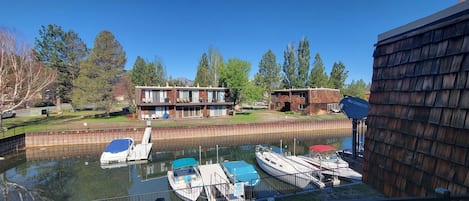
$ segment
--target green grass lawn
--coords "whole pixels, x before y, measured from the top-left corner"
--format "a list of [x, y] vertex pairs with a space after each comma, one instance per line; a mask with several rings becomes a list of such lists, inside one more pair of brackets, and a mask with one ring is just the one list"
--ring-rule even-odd
[[[60, 114], [52, 113], [48, 116], [19, 117], [3, 119], [2, 126], [5, 130], [0, 133], [0, 138], [11, 136], [21, 133], [30, 132], [63, 131], [68, 130], [98, 129], [117, 128], [145, 127], [147, 122], [133, 118], [132, 115], [120, 115], [108, 117], [102, 117], [103, 111], [65, 111]], [[191, 118], [179, 120], [167, 119], [169, 120], [154, 120], [151, 122], [153, 127], [165, 127], [188, 126], [211, 125], [237, 124], [263, 122], [282, 121], [300, 121], [323, 120], [330, 120], [347, 119], [343, 114], [331, 114], [306, 116], [295, 113], [285, 113], [276, 111], [262, 110], [247, 110], [242, 113], [218, 118]]]

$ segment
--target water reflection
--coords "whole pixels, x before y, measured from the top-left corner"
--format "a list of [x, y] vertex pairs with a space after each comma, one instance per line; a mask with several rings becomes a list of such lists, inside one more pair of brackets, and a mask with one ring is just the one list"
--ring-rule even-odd
[[[7, 200], [15, 200], [21, 195], [25, 201], [29, 197], [33, 197], [37, 200], [90, 200], [131, 195], [150, 194], [155, 198], [154, 192], [161, 192], [157, 197], [173, 200], [165, 175], [173, 160], [182, 157], [194, 157], [203, 164], [220, 162], [226, 160], [244, 160], [251, 164], [255, 164], [261, 177], [266, 177], [265, 173], [258, 168], [255, 159], [254, 148], [255, 144], [265, 144], [280, 146], [280, 140], [284, 151], [299, 154], [306, 154], [311, 144], [330, 144], [339, 149], [351, 147], [350, 130], [339, 130], [333, 134], [309, 133], [281, 133], [252, 136], [245, 136], [210, 138], [183, 139], [177, 140], [159, 140], [153, 141], [153, 147], [150, 161], [113, 168], [102, 167], [99, 162], [99, 157], [107, 144], [38, 148], [32, 148], [6, 157], [5, 161], [0, 161], [0, 179], [2, 192], [9, 192], [5, 195], [0, 197], [0, 201]], [[271, 186], [279, 186], [278, 180], [270, 179], [264, 181], [264, 188], [274, 188]], [[259, 193], [266, 193], [288, 191], [288, 187]], [[15, 190], [14, 185], [23, 187], [23, 191]]]

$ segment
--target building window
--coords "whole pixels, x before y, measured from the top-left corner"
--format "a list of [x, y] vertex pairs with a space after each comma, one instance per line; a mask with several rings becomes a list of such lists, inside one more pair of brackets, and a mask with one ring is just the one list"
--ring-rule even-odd
[[298, 107], [299, 110], [304, 110], [305, 109], [305, 105], [303, 104], [299, 104]]
[[183, 112], [182, 114], [183, 118], [194, 117], [201, 117], [202, 115], [201, 108], [199, 107], [185, 107], [183, 108]]
[[226, 116], [227, 114], [226, 109], [227, 111], [226, 106], [211, 106], [209, 107], [210, 111], [210, 116]]
[[280, 107], [281, 106], [281, 102], [276, 102], [275, 105], [276, 103], [276, 107]]
[[299, 96], [302, 98], [305, 98], [306, 97], [306, 93], [304, 92], [300, 92]]
[[277, 93], [275, 94], [278, 99], [281, 95], [281, 93]]

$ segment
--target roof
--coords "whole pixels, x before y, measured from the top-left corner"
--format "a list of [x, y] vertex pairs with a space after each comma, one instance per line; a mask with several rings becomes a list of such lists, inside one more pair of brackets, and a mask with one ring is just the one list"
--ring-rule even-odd
[[197, 161], [193, 158], [180, 158], [182, 159], [178, 159], [174, 160], [172, 166], [173, 166], [173, 170], [183, 168], [185, 167], [196, 166], [198, 165]]
[[464, 1], [466, 2], [459, 3], [453, 6], [431, 15], [412, 22], [402, 26], [383, 33], [378, 35], [378, 41], [382, 41], [396, 36], [404, 34], [423, 27], [428, 26], [456, 15], [459, 13], [466, 11], [466, 13], [469, 8], [469, 1]]
[[337, 149], [329, 145], [311, 145], [313, 146], [309, 146], [309, 150], [321, 153], [323, 152], [330, 151], [334, 151]]
[[273, 90], [272, 93], [279, 92], [301, 91], [340, 91], [339, 89], [325, 88], [299, 88], [295, 89], [285, 89], [277, 90]]
[[110, 142], [110, 143], [106, 148], [104, 151], [104, 152], [117, 153], [128, 150], [130, 146], [133, 142], [133, 140], [129, 138], [124, 138], [122, 139], [116, 139]]
[[182, 90], [226, 90], [229, 88], [219, 87], [200, 87], [178, 86], [136, 86], [136, 88], [141, 89], [150, 89], [167, 90], [177, 89]]

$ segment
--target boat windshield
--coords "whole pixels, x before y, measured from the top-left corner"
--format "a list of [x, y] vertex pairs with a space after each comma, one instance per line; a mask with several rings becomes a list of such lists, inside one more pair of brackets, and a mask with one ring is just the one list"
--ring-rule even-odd
[[195, 172], [194, 168], [190, 167], [188, 168], [184, 168], [178, 169], [174, 171], [174, 175], [175, 177], [180, 176], [192, 175], [196, 173]]

